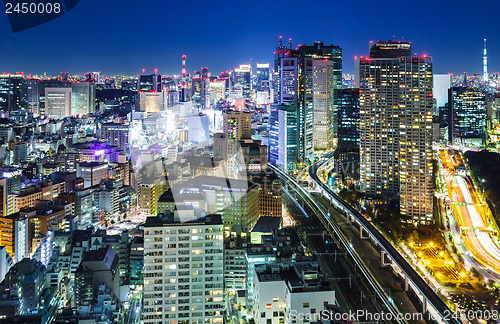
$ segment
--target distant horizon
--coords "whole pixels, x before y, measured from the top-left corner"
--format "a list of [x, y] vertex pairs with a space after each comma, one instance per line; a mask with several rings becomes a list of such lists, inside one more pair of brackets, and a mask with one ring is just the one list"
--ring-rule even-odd
[[412, 42], [413, 52], [432, 56], [435, 74], [482, 74], [483, 38], [488, 40], [489, 71], [500, 71], [500, 60], [495, 59], [500, 51], [500, 40], [494, 19], [476, 19], [473, 24], [466, 22], [474, 17], [483, 17], [485, 8], [490, 12], [500, 11], [500, 1], [486, 0], [475, 6], [470, 6], [469, 2], [446, 0], [435, 2], [431, 6], [388, 0], [379, 6], [365, 0], [358, 1], [355, 8], [350, 3], [319, 0], [308, 6], [296, 0], [292, 0], [287, 4], [256, 0], [250, 4], [220, 0], [211, 3], [195, 0], [188, 7], [182, 2], [141, 3], [133, 0], [122, 0], [120, 3], [86, 0], [59, 18], [34, 28], [12, 34], [6, 13], [0, 21], [0, 45], [3, 49], [0, 64], [0, 71], [14, 73], [22, 70], [25, 74], [58, 75], [62, 70], [71, 74], [83, 74], [89, 71], [99, 71], [106, 75], [138, 75], [144, 67], [148, 71], [158, 70], [160, 74], [174, 75], [181, 73], [181, 55], [187, 54], [187, 70], [191, 73], [205, 66], [215, 75], [247, 62], [269, 62], [272, 69], [273, 53], [281, 35], [287, 44], [290, 37], [294, 48], [299, 44], [310, 44], [317, 40], [340, 46], [343, 51], [343, 72], [354, 74], [354, 56], [368, 56], [369, 41], [374, 40], [402, 40]]

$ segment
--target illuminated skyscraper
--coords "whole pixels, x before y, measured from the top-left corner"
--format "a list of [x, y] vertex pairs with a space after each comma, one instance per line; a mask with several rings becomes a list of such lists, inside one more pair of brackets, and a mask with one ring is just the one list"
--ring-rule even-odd
[[340, 91], [337, 100], [338, 110], [337, 115], [338, 125], [338, 144], [335, 153], [335, 159], [344, 180], [347, 177], [357, 177], [359, 174], [359, 149], [360, 137], [359, 133], [360, 113], [359, 99], [360, 89], [351, 88], [349, 89], [344, 89]]
[[270, 120], [269, 156], [269, 162], [277, 165], [287, 171], [295, 170], [298, 162], [298, 134], [297, 130], [298, 122], [298, 108], [296, 103], [294, 104], [287, 104], [272, 106]]
[[72, 88], [45, 88], [45, 113], [51, 117], [57, 119], [61, 119], [71, 116], [71, 110]]
[[223, 121], [224, 133], [229, 142], [233, 142], [238, 141], [242, 139], [250, 139], [252, 134], [251, 127], [251, 112], [235, 111], [230, 110], [223, 113]]
[[144, 226], [144, 309], [143, 316], [145, 324], [182, 323], [222, 323], [224, 319], [224, 289], [223, 266], [224, 261], [223, 248], [223, 226], [221, 216], [217, 215], [211, 215], [195, 220], [185, 222], [172, 218], [148, 217]]
[[448, 91], [452, 85], [451, 76], [450, 74], [433, 74], [433, 98], [437, 100], [437, 108], [445, 106], [448, 102]]
[[39, 116], [40, 112], [39, 107], [39, 95], [38, 90], [39, 80], [33, 79], [28, 79], [24, 82], [26, 82], [26, 91], [27, 107], [34, 115], [35, 116]]
[[2, 74], [0, 77], [0, 111], [9, 112], [13, 112], [18, 110], [27, 106], [27, 101], [23, 94], [26, 95], [26, 91], [23, 91], [23, 87], [25, 87], [25, 81], [23, 75], [19, 74]]
[[280, 42], [275, 54], [275, 75], [278, 79], [275, 83], [277, 93], [274, 98], [280, 103], [297, 103], [299, 108], [298, 123], [298, 144], [299, 158], [303, 161], [312, 161], [314, 150], [329, 150], [335, 147], [335, 138], [337, 130], [337, 106], [336, 102], [337, 94], [342, 86], [342, 51], [340, 47], [332, 45], [326, 45], [322, 42], [316, 42], [311, 45], [300, 45], [295, 51], [291, 47], [291, 40], [288, 48], [283, 46], [280, 37]]
[[333, 62], [326, 60], [314, 60], [313, 63], [313, 151], [332, 149], [333, 147], [334, 134], [332, 124], [334, 118], [333, 118], [332, 114], [337, 112], [332, 108], [337, 105], [334, 101], [333, 92]]
[[409, 220], [416, 222], [428, 222], [432, 220], [433, 184], [432, 169], [432, 60], [428, 57], [411, 57], [411, 43], [387, 41], [370, 44], [370, 57], [357, 59], [356, 64], [356, 80], [361, 90], [360, 97], [360, 183], [362, 192], [371, 196], [400, 196], [400, 213]]
[[106, 139], [109, 145], [118, 147], [122, 153], [125, 153], [127, 147], [129, 143], [129, 137], [130, 125], [128, 124], [106, 123], [101, 125], [101, 138]]
[[251, 65], [247, 64], [240, 64], [240, 66], [234, 69], [233, 82], [233, 89], [239, 89], [243, 90], [243, 94], [244, 98], [249, 98], [251, 93], [252, 88], [251, 79], [252, 69]]
[[484, 39], [484, 43], [483, 58], [483, 80], [486, 84], [489, 80], [487, 66], [487, 52], [486, 43], [486, 39]]
[[140, 75], [139, 77], [138, 86], [138, 90], [141, 91], [159, 92], [162, 90], [162, 86], [161, 75], [154, 73], [156, 74], [146, 75]]
[[449, 100], [450, 104], [449, 119], [450, 123], [449, 128], [449, 140], [451, 144], [470, 144], [478, 147], [485, 143], [486, 129], [486, 95], [476, 88], [460, 87], [452, 87], [449, 91]]
[[71, 85], [72, 90], [71, 103], [72, 106], [71, 111], [71, 115], [79, 115], [77, 114], [85, 115], [95, 113], [95, 92], [96, 90], [94, 82], [76, 82]]
[[259, 91], [269, 91], [269, 84], [270, 78], [269, 67], [269, 63], [261, 64], [262, 63], [257, 63], [257, 73], [256, 90]]

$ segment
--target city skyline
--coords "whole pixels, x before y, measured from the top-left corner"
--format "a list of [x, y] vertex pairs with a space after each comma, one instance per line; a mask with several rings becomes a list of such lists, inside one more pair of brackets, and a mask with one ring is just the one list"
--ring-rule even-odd
[[[500, 50], [500, 43], [494, 32], [494, 22], [485, 18], [472, 25], [462, 21], [465, 11], [459, 2], [446, 1], [435, 4], [434, 10], [391, 1], [386, 5], [406, 14], [383, 20], [374, 18], [386, 11], [383, 7], [374, 8], [361, 1], [355, 10], [342, 3], [329, 4], [325, 2], [298, 11], [294, 5], [284, 7], [277, 4], [258, 2], [249, 7], [239, 4], [232, 6], [211, 6], [201, 3], [193, 4], [198, 10], [186, 12], [179, 3], [161, 4], [140, 4], [129, 1], [122, 2], [121, 7], [92, 0], [80, 3], [75, 9], [48, 23], [29, 30], [12, 34], [6, 14], [0, 25], [4, 55], [0, 67], [3, 73], [22, 71], [33, 74], [47, 74], [56, 75], [63, 70], [78, 75], [93, 70], [108, 74], [140, 74], [143, 68], [152, 72], [156, 67], [161, 74], [178, 74], [180, 70], [180, 55], [188, 55], [187, 68], [190, 73], [206, 65], [213, 74], [232, 69], [242, 63], [267, 63], [273, 60], [267, 49], [275, 47], [279, 36], [292, 39], [294, 49], [299, 43], [308, 44], [319, 41], [340, 46], [343, 50], [344, 72], [354, 73], [354, 56], [367, 55], [369, 41], [385, 40], [410, 41], [416, 45], [414, 51], [418, 54], [428, 54], [435, 59], [434, 73], [482, 73], [483, 38], [488, 39], [489, 71], [500, 71], [500, 62], [496, 62], [494, 54]], [[486, 5], [467, 8], [467, 14], [471, 17], [482, 15], [483, 8], [500, 9], [500, 4], [488, 0]], [[233, 17], [239, 23], [234, 26], [217, 21], [217, 17]], [[259, 19], [278, 10], [283, 13], [272, 19]], [[425, 26], [414, 25], [421, 17], [427, 17]], [[333, 11], [339, 13], [332, 20], [328, 14]], [[148, 22], [137, 26], [134, 21]], [[442, 28], [456, 25], [457, 32], [452, 28]], [[50, 39], [43, 35], [56, 35]], [[316, 10], [322, 6], [327, 10]], [[214, 21], [209, 20], [211, 16], [216, 17]], [[87, 23], [90, 16], [93, 23]]]

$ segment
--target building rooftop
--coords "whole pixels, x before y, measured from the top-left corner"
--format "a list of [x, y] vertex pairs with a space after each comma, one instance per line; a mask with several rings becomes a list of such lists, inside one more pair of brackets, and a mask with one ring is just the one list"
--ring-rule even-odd
[[279, 229], [280, 226], [282, 222], [282, 218], [280, 217], [265, 216], [261, 216], [255, 225], [251, 232], [266, 233], [273, 233], [273, 231]]
[[188, 221], [183, 223], [174, 221], [172, 213], [166, 213], [165, 217], [147, 217], [144, 227], [159, 227], [164, 226], [187, 225], [192, 224], [211, 225], [222, 225], [222, 219], [221, 215], [214, 214]]

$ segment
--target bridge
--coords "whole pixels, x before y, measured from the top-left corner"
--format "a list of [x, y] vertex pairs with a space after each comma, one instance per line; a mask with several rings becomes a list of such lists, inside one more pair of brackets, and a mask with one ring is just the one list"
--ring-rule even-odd
[[[362, 215], [355, 209], [336, 194], [325, 184], [320, 180], [317, 174], [320, 167], [330, 160], [325, 158], [309, 168], [309, 174], [315, 185], [324, 196], [331, 202], [334, 207], [346, 216], [347, 220], [355, 222], [360, 228], [360, 235], [370, 240], [381, 249], [381, 262], [383, 266], [392, 266], [395, 272], [402, 275], [404, 282], [405, 290], [412, 289], [416, 294], [420, 300], [422, 305], [422, 313], [426, 314], [437, 323], [464, 323], [469, 322], [463, 318], [456, 317], [450, 309], [436, 293], [422, 278], [385, 237]], [[335, 231], [335, 225], [330, 216], [323, 213], [322, 215], [332, 231]], [[382, 294], [379, 298], [383, 298]]]
[[273, 165], [268, 166], [273, 170], [284, 183], [284, 190], [288, 195], [290, 191], [294, 191], [298, 195], [294, 198], [308, 205], [310, 209], [316, 213], [326, 229], [332, 237], [337, 238], [339, 246], [354, 263], [357, 269], [359, 274], [363, 277], [365, 285], [369, 287], [371, 292], [376, 298], [374, 305], [379, 313], [390, 313], [393, 319], [385, 322], [392, 323], [410, 323], [404, 317], [394, 303], [392, 299], [384, 288], [379, 284], [370, 270], [365, 265], [358, 254], [354, 249], [349, 239], [341, 231], [337, 224], [334, 223], [329, 214], [317, 201], [310, 193], [302, 187], [290, 176], [280, 168]]

